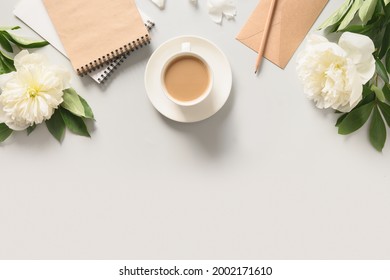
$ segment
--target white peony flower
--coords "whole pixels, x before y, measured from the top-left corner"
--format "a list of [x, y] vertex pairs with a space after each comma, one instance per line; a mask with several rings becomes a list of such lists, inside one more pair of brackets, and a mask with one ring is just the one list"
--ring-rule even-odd
[[362, 99], [362, 86], [372, 78], [375, 72], [375, 61], [372, 54], [375, 49], [373, 42], [368, 36], [347, 32], [342, 34], [338, 44], [329, 42], [326, 38], [318, 35], [312, 35], [309, 39], [305, 50], [299, 55], [297, 69], [299, 77], [303, 84], [305, 92], [309, 99], [313, 100], [318, 108], [332, 108], [344, 112], [348, 112], [354, 108]]
[[14, 130], [23, 130], [32, 125], [41, 123], [51, 117], [55, 110], [63, 101], [63, 90], [69, 88], [70, 73], [65, 70], [58, 67], [48, 65], [45, 56], [38, 54], [29, 54], [27, 50], [22, 50], [14, 59], [16, 71], [5, 75], [0, 76], [0, 123], [4, 123], [10, 128]]

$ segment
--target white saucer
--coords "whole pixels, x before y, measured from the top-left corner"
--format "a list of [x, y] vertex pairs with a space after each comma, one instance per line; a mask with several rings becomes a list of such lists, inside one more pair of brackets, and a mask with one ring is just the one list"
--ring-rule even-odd
[[[180, 122], [185, 122], [187, 123], [200, 121], [208, 118], [220, 110], [227, 100], [231, 91], [232, 83], [232, 72], [229, 62], [223, 52], [215, 45], [211, 42], [203, 38], [194, 36], [182, 36], [171, 39], [162, 44], [151, 56], [146, 67], [144, 80], [147, 94], [152, 104], [161, 114], [170, 119]], [[170, 100], [163, 92], [161, 84], [161, 72], [166, 61], [174, 54], [180, 51], [183, 42], [191, 42], [191, 51], [200, 55], [208, 62], [213, 72], [214, 78], [214, 82], [212, 90], [210, 94], [205, 100], [198, 104], [193, 106], [185, 107], [177, 105]]]

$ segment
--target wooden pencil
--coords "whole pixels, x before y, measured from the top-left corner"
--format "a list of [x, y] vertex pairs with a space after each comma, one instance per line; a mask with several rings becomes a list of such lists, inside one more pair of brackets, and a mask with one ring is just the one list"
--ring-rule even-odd
[[276, 0], [272, 0], [271, 3], [268, 13], [264, 30], [260, 45], [256, 62], [255, 74], [258, 73], [259, 68], [261, 64], [265, 49], [272, 21], [273, 16], [275, 9], [276, 3], [277, 1]]

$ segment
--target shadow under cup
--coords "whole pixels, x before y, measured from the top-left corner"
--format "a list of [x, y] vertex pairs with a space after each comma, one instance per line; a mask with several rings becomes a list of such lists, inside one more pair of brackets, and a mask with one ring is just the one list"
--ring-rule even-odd
[[200, 103], [210, 94], [213, 83], [213, 76], [209, 64], [200, 56], [192, 52], [181, 52], [168, 59], [163, 68], [161, 77], [161, 81], [165, 95], [174, 103], [181, 106], [192, 106]]

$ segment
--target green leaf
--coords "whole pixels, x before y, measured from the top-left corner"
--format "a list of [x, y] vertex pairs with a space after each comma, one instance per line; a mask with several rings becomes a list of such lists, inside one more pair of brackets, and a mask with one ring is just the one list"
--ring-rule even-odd
[[376, 150], [381, 151], [382, 151], [383, 148], [386, 140], [386, 127], [382, 117], [379, 111], [377, 106], [375, 106], [373, 111], [371, 123], [369, 132], [370, 140], [371, 144], [375, 147]]
[[390, 107], [389, 105], [385, 103], [379, 102], [378, 104], [381, 111], [389, 127], [390, 127]]
[[385, 7], [384, 2], [383, 4], [383, 0], [378, 0], [377, 3], [372, 19], [376, 20], [379, 15], [380, 17], [380, 14], [384, 14], [382, 12], [384, 11]]
[[65, 133], [65, 123], [60, 112], [60, 109], [57, 109], [49, 120], [46, 120], [45, 123], [50, 133], [61, 143]]
[[352, 21], [355, 16], [356, 13], [362, 5], [363, 4], [363, 0], [355, 0], [352, 5], [348, 12], [347, 12], [345, 16], [340, 23], [340, 24], [337, 30], [341, 30], [347, 27], [351, 21]]
[[339, 127], [341, 123], [345, 118], [348, 114], [346, 113], [342, 115], [337, 119], [337, 121], [335, 125], [337, 127]]
[[9, 57], [2, 52], [0, 50], [0, 62], [3, 64], [4, 68], [6, 70], [5, 74], [6, 73], [12, 72], [17, 70], [16, 69], [14, 65], [14, 60]]
[[[384, 7], [385, 13], [386, 15], [390, 15], [390, 5], [387, 5], [390, 1], [388, 0], [385, 0], [385, 1], [384, 5], [385, 3], [385, 9]], [[387, 4], [386, 2], [387, 1]]]
[[365, 98], [372, 93], [372, 91], [368, 82], [367, 84], [363, 85], [363, 99]]
[[375, 26], [374, 24], [370, 24], [368, 25], [364, 25], [366, 26], [360, 25], [352, 25], [348, 26], [341, 30], [338, 31], [342, 32], [351, 32], [356, 33], [365, 34], [372, 30]]
[[372, 111], [374, 104], [373, 100], [372, 102], [371, 102], [360, 107], [352, 110], [339, 125], [338, 133], [344, 135], [350, 134], [351, 133], [357, 130], [363, 126], [365, 124], [369, 117]]
[[387, 6], [390, 2], [390, 0], [384, 0], [385, 5]]
[[15, 26], [11, 27], [7, 26], [0, 26], [0, 31], [11, 30], [15, 30], [20, 29], [20, 26]]
[[334, 25], [338, 25], [338, 23], [342, 20], [345, 15], [349, 10], [353, 2], [354, 1], [348, 0], [346, 0], [341, 7], [332, 14], [318, 29], [320, 30]]
[[388, 25], [384, 33], [383, 38], [383, 39], [380, 52], [379, 54], [379, 58], [382, 59], [386, 54], [390, 48], [390, 25]]
[[4, 141], [12, 134], [13, 130], [10, 129], [6, 124], [2, 123], [0, 123], [0, 143]]
[[364, 85], [363, 86], [363, 94], [362, 92], [363, 99], [365, 98], [372, 93], [372, 90], [370, 88], [368, 83]]
[[1, 32], [0, 33], [0, 44], [2, 48], [8, 52], [12, 53], [13, 51], [13, 49], [11, 45]]
[[379, 75], [385, 83], [389, 83], [389, 79], [388, 74], [386, 70], [384, 65], [383, 64], [380, 60], [376, 58], [376, 70]]
[[61, 115], [64, 121], [67, 128], [72, 132], [78, 135], [89, 137], [90, 137], [90, 135], [83, 119], [80, 117], [73, 114], [69, 111], [63, 108], [60, 108]]
[[374, 91], [377, 98], [379, 100], [382, 102], [385, 102], [386, 99], [384, 94], [382, 90], [376, 86], [374, 85], [372, 85], [371, 88], [372, 91]]
[[367, 23], [372, 17], [374, 13], [378, 0], [365, 0], [363, 4], [359, 10], [359, 16], [363, 24], [364, 25], [368, 24]]
[[14, 60], [6, 54], [1, 51], [0, 52], [0, 53], [5, 59], [7, 61], [11, 64], [14, 65]]
[[390, 74], [390, 49], [389, 49], [386, 56], [385, 62], [388, 74], [389, 72]]
[[390, 102], [390, 86], [389, 84], [385, 84], [383, 88], [382, 89], [382, 90], [387, 101]]
[[36, 126], [36, 124], [33, 124], [33, 125], [27, 128], [27, 134], [29, 135], [35, 130]]
[[49, 44], [47, 41], [38, 41], [31, 39], [21, 37], [17, 35], [11, 33], [7, 31], [4, 31], [4, 36], [10, 41], [16, 45], [22, 48], [38, 48], [43, 47]]
[[0, 60], [0, 75], [5, 74], [10, 72], [3, 63], [1, 59]]
[[82, 117], [86, 117], [86, 115], [84, 107], [82, 102], [79, 96], [73, 88], [69, 88], [69, 89], [64, 90], [63, 100], [64, 100], [61, 106], [71, 112], [75, 115]]
[[372, 91], [368, 85], [369, 84], [367, 84], [363, 86], [363, 99], [357, 104], [353, 110], [354, 110], [362, 106], [372, 102], [375, 100], [376, 96], [374, 92]]
[[85, 99], [83, 99], [79, 94], [78, 96], [84, 108], [84, 117], [88, 119], [94, 119], [94, 115], [92, 110], [91, 108]]
[[13, 71], [13, 70], [9, 68], [7, 64], [3, 61], [1, 55], [0, 56], [0, 75], [3, 74], [9, 73]]

